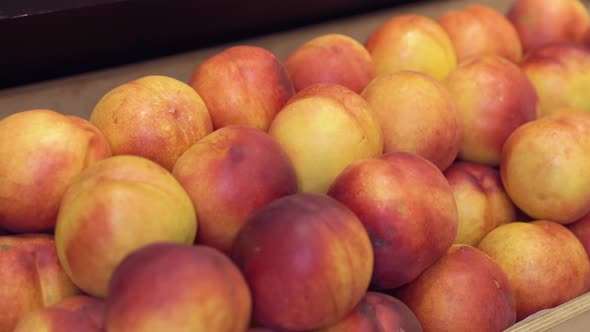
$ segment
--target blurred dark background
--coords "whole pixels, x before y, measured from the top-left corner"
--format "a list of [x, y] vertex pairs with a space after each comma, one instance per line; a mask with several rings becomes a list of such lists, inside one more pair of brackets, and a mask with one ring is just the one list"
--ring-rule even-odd
[[5, 0], [0, 6], [0, 88], [5, 88], [154, 58], [192, 50], [332, 19], [374, 11], [404, 3], [417, 2], [418, 0], [290, 0], [281, 1], [261, 0], [242, 1], [230, 0], [57, 0]]

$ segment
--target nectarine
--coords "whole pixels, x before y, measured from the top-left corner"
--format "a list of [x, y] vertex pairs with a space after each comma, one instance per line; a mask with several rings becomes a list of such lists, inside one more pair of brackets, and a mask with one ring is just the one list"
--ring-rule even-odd
[[106, 331], [111, 332], [152, 332], [156, 331], [193, 332], [231, 332], [246, 331], [250, 323], [252, 301], [248, 287], [242, 275], [231, 259], [218, 250], [205, 246], [163, 242], [147, 245], [132, 252], [118, 265], [109, 284], [108, 295], [106, 299]]
[[501, 151], [507, 137], [517, 128], [527, 122], [537, 119], [538, 115], [538, 97], [534, 87], [520, 67], [506, 58], [495, 55], [472, 56], [461, 63], [444, 81], [446, 87], [456, 103], [458, 112], [463, 126], [463, 137], [458, 157], [459, 159], [494, 166], [499, 165]]
[[516, 319], [516, 310], [515, 293], [507, 275], [497, 263], [483, 252], [471, 246], [462, 244], [454, 244], [436, 263], [427, 269], [415, 280], [400, 289], [394, 291], [395, 296], [407, 305], [416, 315], [422, 326], [424, 332], [470, 332], [474, 331], [483, 332], [494, 332], [503, 331], [515, 323]]
[[283, 64], [271, 50], [256, 46], [241, 45], [228, 48], [208, 58], [197, 66], [192, 75], [189, 84], [203, 99], [211, 116], [214, 130], [229, 125], [247, 125], [266, 131], [272, 120], [287, 101], [295, 92], [293, 85]]
[[[515, 293], [517, 320], [519, 321], [536, 312], [558, 306], [590, 290], [590, 261], [582, 245], [572, 232], [562, 225], [551, 221], [540, 220], [531, 222], [516, 222], [503, 225], [493, 230], [485, 236], [477, 247], [491, 257], [502, 269], [506, 274]], [[472, 285], [471, 289], [478, 289]]]
[[170, 170], [179, 156], [194, 143], [212, 131], [211, 119], [205, 104], [199, 95], [189, 85], [170, 77], [158, 75], [149, 75], [131, 81], [113, 88], [100, 98], [90, 116], [90, 121], [103, 132], [107, 139], [114, 155], [121, 155], [128, 154], [140, 156], [154, 161]]
[[93, 125], [80, 117], [61, 114], [54, 111], [41, 109], [24, 111], [12, 114], [0, 121], [0, 227], [15, 232], [33, 232], [52, 231], [55, 225], [59, 204], [66, 189], [85, 168], [104, 158], [111, 156], [109, 144], [104, 135]]
[[414, 14], [399, 14], [384, 22], [371, 32], [365, 44], [375, 63], [377, 75], [387, 73], [394, 73], [401, 70], [411, 70], [425, 73], [437, 79], [444, 79], [457, 66], [457, 58], [453, 45], [449, 36], [439, 23], [427, 16]]
[[74, 285], [60, 264], [56, 250], [55, 242], [52, 236], [44, 234], [25, 234], [0, 237], [0, 331], [12, 331], [18, 322], [25, 316], [38, 309], [56, 304], [65, 298], [79, 294], [80, 290]]
[[328, 194], [352, 210], [362, 222], [370, 237], [375, 257], [372, 288], [384, 290], [398, 287], [411, 281], [446, 252], [456, 238], [458, 218], [456, 203], [450, 186], [442, 173], [435, 165], [423, 158], [410, 153], [398, 152], [385, 154], [378, 158], [369, 158], [351, 164], [336, 178], [330, 187]]
[[500, 168], [500, 175], [506, 191], [513, 202], [525, 213], [535, 219], [546, 219], [565, 224], [571, 223], [590, 212], [590, 113], [582, 112], [568, 111], [553, 114], [525, 124], [515, 130], [508, 138], [503, 146]]
[[154, 242], [165, 241], [192, 244], [195, 238], [197, 224], [194, 207], [187, 193], [172, 175], [160, 165], [143, 157], [127, 155], [122, 155], [105, 159], [86, 169], [67, 190], [60, 206], [55, 233], [56, 244], [60, 261], [72, 281], [88, 294], [100, 297], [106, 296], [107, 286], [112, 272], [126, 255], [140, 247]]
[[365, 46], [351, 37], [341, 34], [333, 33], [319, 36], [308, 41], [298, 47], [289, 54], [285, 60], [285, 67], [294, 86], [296, 93], [309, 85], [317, 83], [335, 83], [346, 87], [359, 94], [375, 76], [375, 65], [371, 56]]
[[219, 129], [205, 137], [188, 149], [178, 160], [173, 168], [172, 173], [189, 195], [196, 210], [196, 215], [199, 222], [199, 230], [196, 242], [214, 247], [229, 254], [236, 235], [247, 218], [256, 210], [277, 198], [298, 192], [297, 179], [291, 160], [279, 144], [267, 133], [254, 127], [231, 125]]
[[462, 123], [455, 102], [445, 87], [437, 80], [425, 74], [411, 71], [402, 71], [392, 74], [383, 74], [376, 77], [363, 91], [361, 95], [370, 105], [383, 131], [384, 147], [384, 153], [401, 151], [414, 153], [429, 160], [436, 165], [439, 169], [444, 170], [454, 161], [458, 154], [462, 139]]
[[318, 329], [335, 323], [345, 317], [361, 300], [368, 288], [373, 268], [373, 252], [368, 235], [356, 215], [345, 206], [332, 198], [322, 194], [297, 193], [277, 199], [254, 213], [242, 227], [234, 243], [232, 257], [243, 273], [251, 289], [253, 300], [253, 320], [272, 329], [296, 331]]

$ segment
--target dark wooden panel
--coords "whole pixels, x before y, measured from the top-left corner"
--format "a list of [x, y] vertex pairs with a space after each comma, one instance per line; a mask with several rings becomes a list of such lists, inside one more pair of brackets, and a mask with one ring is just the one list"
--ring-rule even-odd
[[0, 7], [0, 88], [7, 87], [104, 68], [196, 49], [331, 19], [380, 9], [412, 1], [406, 0], [288, 0], [283, 1], [257, 0], [246, 1], [228, 0], [201, 1], [195, 0], [58, 0], [53, 2], [38, 0], [20, 0]]

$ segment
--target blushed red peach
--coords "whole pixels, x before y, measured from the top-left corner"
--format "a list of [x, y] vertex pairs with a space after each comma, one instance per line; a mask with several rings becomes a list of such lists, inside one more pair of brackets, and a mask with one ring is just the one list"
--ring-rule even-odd
[[190, 244], [194, 242], [197, 226], [195, 211], [189, 196], [179, 183], [166, 169], [154, 162], [142, 157], [129, 155], [121, 155], [101, 160], [85, 170], [67, 190], [61, 202], [55, 232], [56, 247], [61, 264], [74, 283], [88, 294], [99, 297], [105, 297], [110, 278], [113, 271], [126, 255], [140, 247], [156, 242], [165, 241]]
[[517, 319], [519, 321], [538, 311], [555, 307], [583, 294], [590, 290], [590, 261], [582, 245], [573, 233], [564, 226], [551, 221], [538, 220], [531, 222], [516, 222], [503, 225], [493, 230], [479, 243], [478, 248], [491, 257], [502, 269], [507, 275], [515, 294]]
[[90, 116], [90, 121], [103, 132], [109, 142], [113, 155], [137, 155], [154, 161], [170, 170], [178, 157], [194, 143], [212, 131], [211, 119], [204, 102], [198, 94], [188, 85], [180, 81], [170, 77], [158, 75], [149, 75], [131, 81], [113, 88], [104, 95], [95, 106]]
[[590, 99], [586, 95], [590, 88], [590, 48], [569, 43], [553, 43], [539, 48], [529, 54], [522, 62], [520, 66], [534, 86], [539, 97], [540, 115], [545, 116], [559, 111], [564, 108], [568, 108], [580, 111], [590, 112]]
[[522, 46], [520, 42], [519, 36], [513, 24], [507, 19], [505, 15], [494, 8], [481, 4], [474, 4], [455, 10], [449, 10], [438, 17], [437, 21], [449, 35], [459, 63], [471, 56], [488, 55], [496, 55], [504, 57], [516, 63], [520, 61], [522, 57]]
[[361, 43], [349, 36], [335, 33], [331, 33], [316, 37], [304, 43], [291, 52], [285, 60], [284, 65], [297, 92], [310, 85], [317, 83], [335, 83], [346, 87], [357, 93], [361, 92], [364, 88], [375, 76], [375, 66], [372, 58], [367, 49]]
[[365, 44], [375, 63], [377, 75], [387, 73], [394, 73], [401, 70], [411, 70], [425, 73], [437, 79], [444, 79], [457, 66], [457, 59], [453, 45], [449, 36], [443, 28], [434, 20], [426, 16], [413, 14], [401, 14], [393, 17], [383, 23], [371, 32]]
[[256, 211], [241, 229], [234, 243], [232, 257], [243, 273], [251, 289], [253, 300], [253, 320], [261, 325], [280, 330], [312, 330], [330, 325], [345, 317], [361, 300], [368, 288], [373, 268], [373, 252], [368, 235], [356, 215], [345, 206], [328, 196], [321, 194], [298, 193], [280, 198]]
[[517, 128], [527, 122], [534, 120], [538, 117], [538, 98], [534, 87], [525, 74], [516, 64], [502, 57], [494, 55], [472, 57], [460, 63], [456, 70], [451, 73], [443, 82], [456, 103], [458, 112], [463, 126], [463, 137], [458, 158], [492, 166], [499, 166], [501, 150], [508, 136]]
[[456, 236], [458, 219], [456, 203], [450, 186], [442, 173], [435, 165], [423, 158], [410, 153], [398, 152], [385, 154], [378, 158], [369, 158], [351, 164], [336, 178], [330, 187], [328, 194], [349, 208], [358, 216], [368, 233], [374, 252], [374, 269], [372, 277], [372, 289], [386, 290], [399, 287], [411, 281], [443, 255], [453, 242]]
[[42, 234], [24, 234], [22, 235], [0, 236], [0, 288], [0, 331], [13, 331], [17, 323], [24, 317], [35, 310], [54, 305], [65, 298], [79, 294], [80, 290], [73, 284], [59, 262], [54, 240], [50, 235]]
[[590, 26], [586, 29], [586, 34], [585, 32], [582, 42], [583, 46], [584, 45], [588, 48], [590, 48]]
[[567, 225], [568, 229], [574, 233], [574, 234], [580, 241], [584, 247], [588, 255], [590, 256], [590, 213], [583, 217], [573, 223]]
[[252, 300], [248, 286], [239, 270], [228, 256], [213, 248], [207, 246], [162, 242], [145, 246], [129, 254], [116, 269], [110, 282], [106, 304], [106, 330], [110, 332], [142, 332], [165, 331], [190, 332], [229, 332], [246, 331], [250, 323]]
[[103, 301], [96, 298], [84, 295], [79, 295], [66, 298], [54, 305], [37, 310], [23, 317], [19, 322], [13, 332], [54, 332], [73, 331], [96, 332], [103, 332], [105, 327], [104, 323], [105, 305]]
[[549, 115], [523, 125], [515, 130], [506, 141], [502, 151], [500, 174], [505, 190], [513, 202], [527, 215], [535, 219], [546, 219], [565, 224], [571, 223], [590, 212], [590, 113], [570, 111]]
[[513, 24], [517, 31], [525, 53], [532, 51], [537, 48], [555, 42], [580, 42], [583, 37], [584, 32], [590, 27], [590, 17], [588, 10], [583, 2], [579, 0], [554, 0], [550, 1], [540, 0], [515, 0], [507, 11], [506, 16]]
[[469, 332], [473, 331], [490, 332], [503, 331], [514, 324], [516, 320], [516, 306], [515, 293], [507, 275], [498, 264], [483, 252], [469, 245], [454, 244], [436, 263], [427, 269], [415, 280], [400, 289], [394, 291], [395, 296], [407, 305], [416, 315], [422, 326], [424, 332]]
[[206, 59], [196, 67], [188, 84], [203, 98], [211, 117], [214, 130], [229, 125], [247, 125], [266, 131], [272, 120], [287, 101], [295, 93], [293, 85], [283, 64], [270, 50], [261, 47], [242, 45], [238, 45], [224, 50]]
[[477, 245], [482, 238], [493, 229], [505, 223], [517, 221], [517, 213], [515, 205], [507, 194], [501, 181], [499, 171], [495, 168], [471, 162], [459, 161], [450, 166], [444, 173], [452, 189], [458, 209], [458, 231], [454, 243]]
[[290, 158], [276, 141], [264, 131], [246, 126], [231, 125], [219, 129], [197, 142], [180, 157], [173, 168], [172, 173], [189, 195], [196, 209], [196, 213], [199, 224], [199, 231], [197, 235], [197, 243], [212, 246], [226, 253], [230, 252], [234, 240], [239, 230], [253, 212], [280, 197], [296, 193], [298, 189], [296, 174]]
[[422, 328], [416, 316], [404, 303], [389, 295], [372, 291], [368, 291], [359, 304], [343, 319], [337, 323], [328, 327], [314, 331], [315, 332], [394, 332], [398, 331], [413, 332], [423, 332]]
[[269, 134], [280, 143], [292, 161], [296, 171], [300, 191], [314, 193], [325, 193], [333, 179], [349, 164], [360, 159], [381, 155], [383, 151], [383, 134], [378, 121], [370, 106], [365, 99], [351, 90], [338, 84], [328, 83], [317, 83], [302, 90], [293, 97], [274, 119], [269, 129]]
[[440, 82], [425, 74], [411, 71], [402, 71], [392, 74], [383, 74], [376, 77], [364, 90], [361, 95], [370, 105], [383, 131], [384, 153], [401, 151], [414, 153], [434, 163], [439, 169], [444, 170], [454, 161], [458, 154], [461, 145], [463, 129], [461, 119], [456, 108], [455, 102], [447, 90]]
[[54, 228], [60, 200], [66, 189], [85, 168], [104, 158], [111, 156], [109, 145], [102, 133], [93, 125], [86, 120], [79, 117], [61, 114], [52, 110], [37, 109], [19, 112], [2, 119], [0, 123], [0, 227], [15, 232], [33, 232], [50, 231]]

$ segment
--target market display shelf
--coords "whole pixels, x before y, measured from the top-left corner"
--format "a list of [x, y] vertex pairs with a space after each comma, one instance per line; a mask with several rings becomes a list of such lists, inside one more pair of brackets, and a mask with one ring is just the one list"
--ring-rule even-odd
[[[247, 2], [231, 0], [203, 1], [177, 0], [62, 0], [49, 2], [38, 0], [20, 0], [0, 5], [0, 37], [3, 42], [0, 54], [0, 119], [10, 114], [29, 109], [44, 108], [88, 118], [94, 106], [105, 93], [116, 86], [142, 76], [154, 74], [170, 76], [186, 82], [197, 65], [207, 57], [231, 45], [255, 45], [267, 48], [282, 59], [303, 42], [321, 34], [336, 32], [346, 34], [363, 42], [371, 31], [390, 17], [402, 13], [416, 13], [435, 17], [448, 10], [460, 8], [474, 2], [466, 0], [435, 0], [429, 1], [387, 0], [288, 0], [280, 2], [257, 0]], [[539, 312], [509, 328], [505, 332], [581, 332], [590, 330], [590, 292], [555, 308]], [[480, 0], [476, 3], [485, 4], [505, 12], [512, 0]]]

